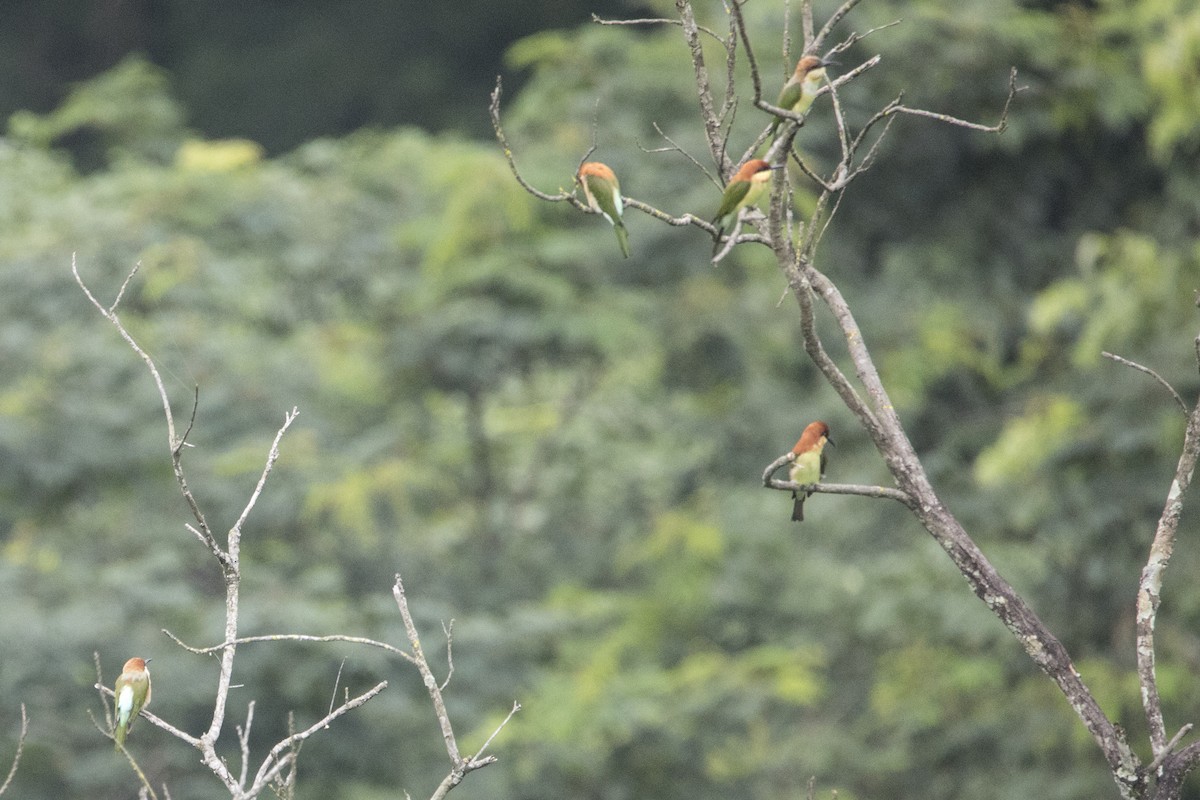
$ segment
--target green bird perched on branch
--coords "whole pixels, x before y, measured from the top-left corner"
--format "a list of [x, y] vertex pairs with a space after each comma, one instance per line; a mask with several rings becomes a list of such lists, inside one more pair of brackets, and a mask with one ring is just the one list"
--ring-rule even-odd
[[579, 169], [578, 178], [590, 208], [601, 214], [613, 225], [623, 257], [629, 258], [629, 249], [627, 231], [623, 223], [623, 204], [619, 183], [613, 171], [606, 165], [600, 162], [585, 162]]
[[115, 731], [116, 749], [120, 750], [134, 721], [144, 707], [151, 701], [151, 682], [146, 659], [136, 657], [128, 659], [121, 674], [116, 681], [114, 688], [114, 714], [116, 721]]

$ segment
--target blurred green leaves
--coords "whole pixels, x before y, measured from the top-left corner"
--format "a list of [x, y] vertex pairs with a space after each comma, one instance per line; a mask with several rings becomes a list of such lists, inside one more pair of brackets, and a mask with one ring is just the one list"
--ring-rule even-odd
[[[442, 621], [456, 618], [451, 716], [480, 743], [517, 698], [525, 708], [493, 745], [502, 763], [471, 776], [463, 796], [774, 797], [802, 795], [810, 777], [844, 797], [1092, 798], [1112, 788], [1072, 713], [901, 508], [858, 498], [815, 496], [803, 527], [788, 522], [788, 495], [761, 489], [760, 471], [818, 417], [839, 431], [830, 472], [835, 481], [888, 483], [881, 463], [804, 356], [795, 313], [768, 258], [748, 246], [713, 270], [706, 236], [629, 213], [633, 258], [618, 264], [606, 224], [524, 194], [494, 146], [409, 130], [365, 130], [268, 159], [253, 141], [203, 139], [188, 131], [163, 74], [131, 60], [46, 115], [18, 115], [0, 143], [0, 457], [0, 590], [15, 603], [4, 619], [4, 696], [30, 698], [38, 753], [21, 772], [20, 797], [127, 796], [128, 780], [86, 723], [92, 649], [115, 669], [128, 651], [156, 652], [156, 710], [196, 731], [204, 724], [213, 665], [175, 650], [159, 634], [164, 626], [200, 645], [218, 640], [221, 584], [182, 525], [188, 517], [169, 474], [165, 434], [147, 375], [69, 279], [72, 252], [91, 287], [109, 301], [133, 264], [142, 264], [122, 305], [125, 322], [163, 366], [179, 415], [201, 387], [188, 474], [217, 531], [240, 513], [285, 410], [302, 410], [247, 532], [243, 632], [342, 632], [400, 641], [390, 582], [402, 570], [431, 653]], [[884, 66], [842, 90], [854, 121], [909, 87], [909, 102], [988, 122], [998, 111], [1012, 62], [1027, 85], [1001, 138], [902, 120], [875, 165], [848, 193], [817, 259], [846, 295], [940, 490], [1000, 568], [1062, 635], [1108, 710], [1137, 731], [1128, 618], [1136, 578], [1181, 439], [1172, 400], [1146, 376], [1098, 357], [1104, 349], [1150, 365], [1193, 397], [1196, 171], [1177, 168], [1193, 145], [1179, 117], [1190, 78], [1161, 54], [1186, 51], [1187, 30], [1163, 27], [1174, 5], [968, 3], [956, 12], [924, 2], [863, 4], [853, 28], [907, 19], [862, 41], [844, 61], [881, 52]], [[692, 154], [703, 154], [686, 51], [674, 29], [542, 32], [511, 51], [531, 80], [502, 107], [518, 168], [538, 188], [564, 190], [593, 138], [628, 194], [677, 214], [712, 215], [720, 189], [677, 152], [660, 152], [655, 123]], [[368, 797], [437, 785], [447, 765], [418, 680], [400, 665], [355, 648], [243, 650], [241, 702], [260, 702], [252, 747], [324, 709], [343, 655], [351, 688], [386, 676], [394, 688], [303, 751], [303, 797]], [[1194, 717], [1200, 594], [1184, 579], [1166, 584], [1160, 668], [1171, 716]], [[192, 755], [146, 736], [167, 780], [200, 798]], [[778, 12], [762, 7], [753, 33], [766, 75], [783, 75]], [[827, 104], [816, 106], [799, 144], [818, 165], [836, 146]], [[768, 123], [749, 106], [741, 71], [734, 153]], [[1186, 576], [1200, 557], [1181, 545], [1175, 565]]]

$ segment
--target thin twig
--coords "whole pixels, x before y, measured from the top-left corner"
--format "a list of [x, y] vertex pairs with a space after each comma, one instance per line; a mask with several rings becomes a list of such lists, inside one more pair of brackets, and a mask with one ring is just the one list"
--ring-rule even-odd
[[1179, 406], [1186, 417], [1190, 413], [1185, 402], [1176, 390], [1160, 375], [1152, 369], [1114, 354], [1106, 351], [1102, 351], [1101, 355], [1113, 361], [1142, 372], [1150, 376], [1168, 391]]
[[741, 11], [741, 4], [736, 0], [732, 0], [729, 4], [730, 13], [738, 35], [742, 42], [746, 53], [746, 58], [750, 71], [754, 93], [754, 99], [756, 106], [762, 99], [762, 83], [757, 63], [749, 38]]
[[803, 0], [801, 8], [802, 33], [804, 40], [804, 48], [807, 50], [814, 40], [815, 34], [815, 28], [812, 4], [812, 0]]
[[699, 38], [699, 27], [696, 21], [689, 2], [685, 0], [676, 0], [676, 7], [680, 15], [682, 29], [691, 57], [703, 125], [713, 161], [722, 175], [729, 174], [731, 166], [724, 149], [720, 127], [720, 121], [714, 109], [712, 90], [702, 47]]
[[117, 748], [126, 758], [137, 777], [141, 785], [142, 797], [147, 795], [153, 800], [158, 800], [158, 797], [151, 784], [140, 765], [123, 743], [117, 742]]
[[416, 665], [432, 701], [447, 751], [452, 763], [457, 765], [462, 762], [457, 743], [439, 686], [425, 657], [414, 621], [409, 610], [407, 601], [400, 575], [397, 573], [393, 589], [393, 594], [398, 606]]
[[792, 44], [790, 22], [790, 0], [784, 0], [782, 11], [782, 26], [781, 43], [782, 65], [785, 72], [790, 61], [791, 45]]
[[1144, 772], [1147, 774], [1154, 774], [1165, 761], [1169, 757], [1183, 737], [1189, 733], [1194, 727], [1193, 723], [1188, 723], [1182, 726], [1153, 761], [1145, 767]]
[[266, 461], [248, 501], [230, 531], [230, 540], [229, 551], [232, 556], [235, 552], [233, 540], [236, 535], [240, 535], [241, 529], [260, 496], [273, 467], [280, 455], [279, 447], [284, 435], [299, 415], [298, 408], [293, 407], [290, 412], [286, 413], [284, 423], [277, 431], [268, 453]]
[[302, 731], [290, 735], [273, 746], [261, 765], [251, 786], [245, 790], [245, 797], [255, 797], [294, 759], [294, 752], [285, 754], [284, 751], [291, 750], [295, 744], [302, 742], [315, 733], [327, 727], [331, 722], [352, 710], [361, 706], [376, 696], [388, 686], [388, 681], [381, 681], [369, 690], [345, 702], [328, 714]]
[[477, 764], [483, 760], [483, 754], [490, 744], [509, 722], [516, 713], [521, 710], [521, 706], [518, 702], [514, 702], [513, 706], [505, 718], [492, 732], [476, 752], [470, 759], [470, 763]]
[[[155, 362], [126, 329], [116, 312], [117, 302], [106, 308], [100, 303], [82, 279], [79, 273], [75, 254], [72, 253], [71, 270], [77, 284], [91, 303], [117, 330], [120, 336], [143, 362], [152, 376], [162, 404], [166, 425], [174, 475], [187, 505], [198, 525], [201, 538], [223, 565], [228, 556], [221, 551], [196, 500], [189, 487], [183, 471], [181, 455], [183, 437], [176, 437], [175, 422], [166, 388]], [[117, 299], [139, 268], [136, 264], [125, 279]]]
[[[126, 276], [120, 287], [116, 296], [113, 302], [108, 308], [108, 314], [114, 314], [130, 283], [141, 267], [141, 263], [139, 260]], [[73, 255], [73, 266], [74, 264], [74, 253]]]
[[502, 92], [502, 78], [498, 75], [496, 81], [496, 85], [490, 96], [489, 110], [495, 135], [501, 147], [511, 172], [517, 181], [527, 192], [540, 199], [551, 202], [567, 201], [581, 210], [590, 210], [570, 192], [561, 192], [557, 194], [551, 194], [540, 191], [527, 182], [520, 173], [516, 165], [513, 153], [502, 127], [500, 119], [500, 100]]
[[247, 713], [244, 725], [235, 726], [237, 734], [241, 756], [241, 767], [237, 785], [244, 786], [247, 780], [250, 760], [249, 741], [253, 720], [256, 702], [252, 700], [247, 703]]
[[656, 121], [651, 124], [658, 134], [671, 146], [666, 148], [648, 149], [642, 147], [643, 152], [649, 153], [676, 152], [682, 155], [707, 177], [715, 186], [721, 187], [720, 181], [705, 168], [698, 159], [689, 153], [662, 130]]
[[891, 113], [901, 113], [930, 118], [952, 125], [982, 132], [1003, 133], [1007, 126], [1007, 118], [1011, 104], [1017, 92], [1023, 89], [1016, 86], [1017, 71], [1014, 66], [1010, 71], [1009, 90], [998, 123], [991, 126], [975, 123], [949, 115], [922, 109], [916, 109], [901, 105], [894, 106]]
[[431, 796], [430, 800], [444, 800], [449, 791], [459, 784], [467, 773], [487, 766], [497, 762], [497, 757], [492, 755], [486, 756], [482, 755], [484, 751], [511, 719], [521, 708], [520, 704], [514, 702], [513, 707], [505, 718], [490, 735], [474, 756], [453, 767]]
[[454, 666], [452, 650], [453, 639], [452, 634], [454, 621], [452, 618], [448, 624], [443, 623], [443, 629], [446, 641], [446, 649], [447, 671], [446, 677], [440, 685], [439, 690], [444, 692], [454, 673]]
[[847, 50], [859, 41], [879, 31], [901, 24], [903, 19], [896, 19], [891, 22], [871, 28], [861, 34], [855, 31], [851, 33], [848, 37], [837, 44], [824, 56], [825, 60], [829, 60], [832, 56], [837, 55]]
[[[726, 51], [726, 61], [725, 65], [726, 79], [726, 89], [719, 118], [723, 125], [724, 130], [721, 139], [720, 148], [722, 153], [728, 153], [728, 141], [731, 136], [738, 106], [738, 100], [736, 92], [737, 38], [732, 17], [731, 16], [728, 36], [723, 43]], [[731, 164], [726, 163], [727, 167], [732, 168]]]
[[188, 446], [187, 440], [193, 429], [198, 409], [199, 395], [199, 386], [197, 383], [194, 388], [193, 404], [187, 427], [179, 438], [178, 442], [174, 450], [173, 454], [177, 457], [184, 446]]
[[861, 0], [846, 0], [828, 19], [822, 27], [810, 41], [806, 41], [805, 53], [816, 53], [821, 47], [824, 41], [828, 37], [832, 30]]
[[[645, 18], [625, 20], [612, 20], [602, 18], [592, 12], [592, 22], [604, 26], [627, 26], [650, 25], [669, 25], [682, 26], [683, 22], [677, 19], [661, 18]], [[722, 37], [714, 31], [702, 25], [697, 25], [697, 30], [710, 36], [719, 43], [724, 44]]]
[[289, 641], [310, 642], [342, 642], [365, 645], [382, 649], [413, 663], [416, 661], [411, 654], [387, 643], [361, 637], [342, 635], [273, 634], [237, 638], [233, 641], [203, 648], [199, 648], [188, 645], [167, 629], [161, 631], [182, 648], [194, 654], [205, 655], [222, 651], [229, 647], [248, 643]]
[[343, 669], [347, 659], [344, 656], [339, 665], [339, 667], [335, 677], [335, 681], [333, 689], [331, 693], [331, 698], [327, 713], [331, 713], [336, 703], [337, 689], [340, 684], [340, 681]]
[[28, 731], [28, 721], [25, 703], [20, 703], [21, 720], [19, 738], [13, 760], [5, 780], [0, 786], [0, 796], [6, 792], [13, 780], [17, 771], [21, 758]]

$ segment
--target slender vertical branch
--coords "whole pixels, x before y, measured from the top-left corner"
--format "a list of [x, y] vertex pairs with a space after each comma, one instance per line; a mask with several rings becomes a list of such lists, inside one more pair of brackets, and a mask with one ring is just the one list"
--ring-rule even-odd
[[1154, 633], [1157, 611], [1160, 605], [1163, 577], [1171, 557], [1184, 502], [1184, 496], [1192, 480], [1200, 452], [1200, 401], [1189, 415], [1182, 449], [1150, 549], [1147, 562], [1141, 573], [1136, 601], [1136, 655], [1143, 707], [1147, 719], [1153, 755], [1159, 757], [1167, 748], [1166, 731], [1156, 678]]
[[424, 655], [419, 636], [409, 609], [400, 575], [397, 573], [393, 589], [393, 594], [401, 614], [407, 637], [411, 646], [416, 665], [431, 699], [449, 757], [454, 765], [459, 765], [462, 761], [458, 746], [439, 685]]
[[815, 35], [815, 28], [812, 4], [812, 0], [802, 0], [801, 9], [801, 18], [803, 42], [803, 49], [807, 53]]
[[432, 795], [430, 800], [441, 800], [456, 786], [461, 782], [466, 774], [496, 762], [496, 756], [484, 756], [483, 752], [499, 732], [519, 709], [520, 705], [515, 703], [508, 715], [474, 755], [466, 758], [462, 757], [449, 717], [442, 693], [442, 688], [433, 673], [424, 654], [419, 635], [409, 608], [401, 577], [397, 573], [393, 589], [393, 594], [401, 614], [407, 637], [411, 646], [413, 658], [432, 702], [435, 713], [451, 763], [451, 769]]
[[724, 150], [724, 145], [720, 127], [720, 121], [714, 107], [712, 89], [700, 39], [700, 32], [689, 0], [676, 0], [675, 4], [681, 19], [683, 33], [688, 44], [694, 71], [703, 124], [711, 155], [721, 174], [728, 175], [732, 167]]
[[7, 791], [13, 780], [17, 771], [21, 758], [28, 731], [28, 719], [25, 704], [20, 704], [21, 720], [19, 736], [17, 745], [13, 760], [5, 780], [0, 786], [0, 795], [2, 795]]

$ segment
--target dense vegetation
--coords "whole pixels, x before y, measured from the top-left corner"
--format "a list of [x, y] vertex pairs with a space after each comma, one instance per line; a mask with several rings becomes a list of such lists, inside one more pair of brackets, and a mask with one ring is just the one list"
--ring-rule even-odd
[[[269, 157], [253, 141], [204, 138], [189, 130], [170, 75], [130, 57], [44, 114], [16, 113], [0, 143], [0, 620], [0, 731], [28, 704], [32, 728], [12, 797], [130, 797], [134, 778], [86, 716], [99, 713], [91, 654], [98, 650], [110, 682], [128, 654], [154, 655], [154, 712], [193, 732], [205, 725], [215, 662], [175, 648], [161, 628], [199, 646], [219, 641], [223, 586], [185, 524], [154, 391], [140, 363], [85, 300], [69, 275], [72, 252], [92, 287], [111, 300], [132, 263], [143, 264], [124, 301], [124, 320], [166, 370], [179, 415], [201, 397], [188, 462], [194, 487], [218, 530], [237, 518], [285, 410], [301, 410], [245, 536], [243, 632], [349, 633], [404, 643], [389, 587], [400, 570], [431, 652], [443, 621], [455, 618], [451, 712], [470, 749], [520, 700], [524, 708], [492, 746], [502, 760], [457, 788], [456, 797], [775, 798], [802, 796], [810, 776], [842, 798], [1090, 798], [1116, 796], [1108, 773], [1074, 714], [899, 505], [817, 494], [801, 527], [788, 522], [789, 498], [761, 488], [760, 473], [816, 417], [834, 426], [831, 478], [867, 484], [886, 480], [876, 455], [806, 359], [781, 277], [750, 244], [713, 269], [705, 236], [627, 212], [633, 257], [623, 262], [604, 221], [533, 199], [516, 184], [494, 143], [412, 129], [367, 129]], [[866, 115], [905, 89], [908, 104], [994, 122], [1014, 64], [1025, 86], [1000, 137], [905, 118], [894, 124], [877, 164], [847, 195], [818, 257], [852, 304], [938, 487], [993, 560], [1062, 638], [1107, 711], [1144, 742], [1131, 643], [1134, 588], [1183, 438], [1180, 410], [1155, 381], [1099, 356], [1106, 349], [1154, 367], [1190, 401], [1197, 393], [1194, 296], [1200, 277], [1200, 12], [1183, 0], [1096, 3], [869, 0], [843, 26], [861, 31], [901, 18], [841, 56], [847, 66], [879, 52], [884, 60], [841, 94], [852, 114]], [[587, 27], [526, 37], [507, 56], [529, 81], [506, 101], [505, 122], [524, 176], [545, 190], [566, 186], [593, 137], [628, 194], [674, 212], [711, 216], [720, 190], [679, 154], [659, 154], [654, 124], [691, 153], [703, 153], [686, 50], [677, 30]], [[352, 692], [387, 677], [388, 691], [304, 746], [300, 798], [425, 797], [445, 772], [445, 753], [417, 677], [404, 663], [352, 645], [245, 646], [232, 715], [256, 699], [254, 746], [325, 713], [339, 666]], [[1159, 669], [1170, 731], [1200, 717], [1200, 551], [1195, 507], [1186, 512], [1159, 622]], [[188, 748], [144, 725], [129, 740], [152, 779], [178, 797], [220, 797]], [[767, 75], [783, 77], [777, 4], [747, 7]], [[819, 102], [797, 143], [817, 163], [831, 155], [835, 133]], [[745, 100], [733, 131], [735, 152], [767, 123]], [[723, 31], [724, 10], [712, 3], [705, 22]]]

